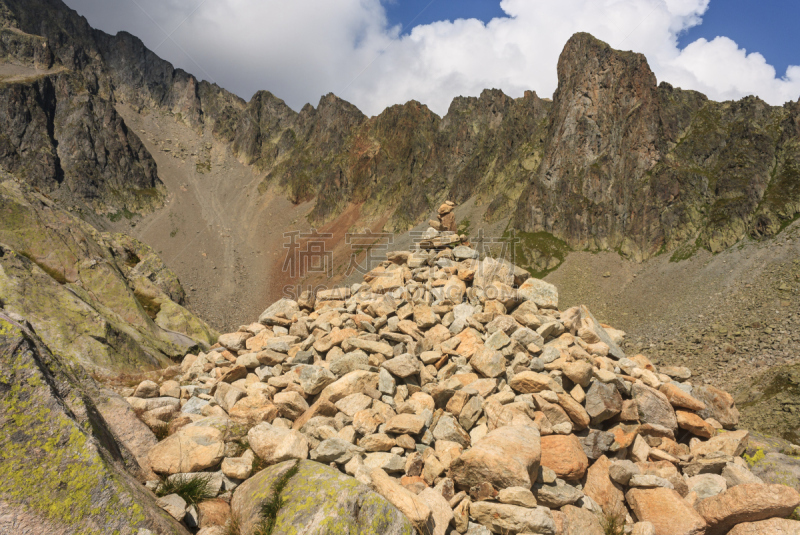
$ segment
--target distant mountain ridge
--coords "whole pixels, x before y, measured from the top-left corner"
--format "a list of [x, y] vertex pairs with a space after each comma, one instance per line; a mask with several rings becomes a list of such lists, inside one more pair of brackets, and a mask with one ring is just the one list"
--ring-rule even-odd
[[[492, 89], [477, 97], [456, 97], [445, 117], [439, 117], [417, 101], [394, 106], [369, 119], [355, 107], [331, 94], [296, 113], [270, 92], [260, 91], [249, 102], [172, 66], [124, 31], [113, 37], [93, 28], [59, 0], [0, 0], [3, 25], [45, 40], [54, 64], [71, 72], [22, 87], [8, 85], [0, 93], [6, 111], [23, 104], [43, 141], [33, 146], [47, 157], [24, 164], [25, 141], [3, 135], [0, 165], [13, 172], [27, 171], [36, 185], [48, 191], [69, 190], [65, 198], [93, 202], [102, 211], [142, 211], [160, 203], [159, 183], [147, 154], [105, 103], [126, 103], [139, 110], [162, 109], [194, 128], [211, 128], [216, 139], [227, 143], [240, 160], [263, 173], [265, 185], [278, 184], [293, 202], [314, 200], [310, 218], [315, 225], [331, 221], [353, 204], [360, 204], [363, 218], [384, 219], [386, 228], [404, 231], [424, 219], [444, 198], [460, 202], [472, 198], [487, 206], [487, 220], [510, 218], [512, 227], [528, 233], [549, 233], [572, 249], [613, 250], [638, 261], [676, 248], [680, 257], [699, 247], [719, 252], [746, 236], [772, 236], [800, 213], [800, 101], [773, 108], [754, 96], [735, 102], [716, 103], [697, 93], [658, 84], [643, 55], [617, 51], [587, 34], [576, 34], [567, 43], [558, 64], [559, 85], [552, 102], [531, 92], [516, 100]], [[76, 119], [88, 130], [103, 132], [104, 147], [62, 143], [74, 134], [70, 119]], [[78, 94], [95, 113], [71, 110], [66, 121], [58, 119], [59, 102], [75, 102]], [[31, 53], [4, 36], [2, 54], [13, 61]], [[528, 255], [537, 270], [553, 264], [548, 252]], [[6, 112], [0, 114], [4, 130], [25, 120]], [[103, 162], [102, 152], [118, 156]], [[78, 160], [71, 168], [63, 163]]]

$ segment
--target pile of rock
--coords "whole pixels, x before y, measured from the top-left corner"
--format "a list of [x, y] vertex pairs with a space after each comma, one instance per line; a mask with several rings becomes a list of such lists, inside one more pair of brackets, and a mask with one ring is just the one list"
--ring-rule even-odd
[[[393, 253], [361, 283], [273, 304], [252, 324], [222, 336], [211, 352], [185, 356], [178, 376], [161, 384], [142, 382], [127, 400], [147, 424], [164, 438], [149, 454], [151, 469], [164, 478], [205, 471], [211, 473], [221, 503], [252, 503], [255, 484], [241, 484], [260, 468], [293, 459], [308, 459], [337, 468], [380, 494], [406, 516], [421, 533], [475, 535], [492, 533], [603, 534], [602, 521], [616, 515], [636, 534], [799, 533], [800, 523], [786, 519], [800, 503], [800, 494], [788, 487], [761, 483], [741, 457], [749, 432], [735, 429], [739, 417], [731, 395], [710, 386], [692, 384], [688, 368], [653, 365], [644, 355], [626, 355], [620, 345], [625, 334], [599, 322], [584, 305], [559, 312], [557, 288], [507, 262], [484, 258], [464, 245], [449, 249]], [[193, 526], [203, 526], [203, 512], [170, 503], [170, 512]]]
[[452, 201], [447, 201], [438, 208], [437, 215], [437, 220], [429, 220], [430, 227], [439, 232], [447, 231], [452, 232], [456, 232], [456, 223], [454, 211], [455, 205]]

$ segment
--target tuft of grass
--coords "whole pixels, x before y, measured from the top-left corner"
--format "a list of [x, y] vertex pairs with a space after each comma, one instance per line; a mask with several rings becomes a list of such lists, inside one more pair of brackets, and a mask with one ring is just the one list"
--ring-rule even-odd
[[600, 514], [600, 524], [603, 531], [604, 535], [624, 535], [625, 531], [625, 514], [620, 510], [614, 511], [605, 512]]
[[262, 460], [258, 455], [254, 455], [252, 465], [252, 474], [255, 474], [261, 471], [267, 467], [266, 461]]
[[284, 500], [282, 493], [289, 481], [299, 470], [299, 460], [282, 476], [273, 484], [272, 495], [270, 499], [262, 504], [260, 514], [261, 520], [254, 530], [254, 535], [272, 535], [274, 529], [277, 521], [277, 517], [280, 510], [284, 504]]
[[223, 531], [223, 535], [242, 535], [241, 531], [241, 527], [239, 518], [236, 514], [232, 513], [225, 525]]
[[217, 497], [211, 488], [211, 474], [191, 477], [181, 476], [162, 482], [156, 490], [156, 495], [160, 497], [172, 494], [176, 494], [185, 500], [188, 505], [196, 505], [205, 500]]

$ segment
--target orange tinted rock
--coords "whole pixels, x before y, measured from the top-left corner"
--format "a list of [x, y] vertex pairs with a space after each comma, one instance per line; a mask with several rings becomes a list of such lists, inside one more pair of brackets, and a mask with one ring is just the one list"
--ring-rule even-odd
[[699, 437], [706, 438], [711, 438], [716, 433], [715, 429], [711, 425], [694, 413], [678, 410], [676, 413], [678, 425], [680, 428], [686, 430]]
[[224, 526], [230, 516], [230, 505], [221, 499], [212, 499], [203, 501], [197, 505], [199, 516], [199, 526], [202, 528], [212, 526]]
[[601, 506], [606, 514], [612, 514], [621, 510], [624, 506], [624, 495], [620, 486], [611, 480], [609, 476], [609, 468], [612, 462], [604, 455], [597, 459], [587, 471], [586, 483], [583, 490], [585, 494], [594, 500], [597, 504]]
[[589, 465], [588, 459], [578, 438], [574, 435], [549, 435], [541, 438], [542, 459], [541, 464], [551, 469], [560, 477], [565, 480], [579, 480], [584, 476]]
[[670, 403], [675, 407], [688, 409], [693, 411], [697, 411], [705, 409], [706, 405], [689, 394], [676, 385], [669, 383], [665, 383], [660, 386], [659, 390], [665, 395]]

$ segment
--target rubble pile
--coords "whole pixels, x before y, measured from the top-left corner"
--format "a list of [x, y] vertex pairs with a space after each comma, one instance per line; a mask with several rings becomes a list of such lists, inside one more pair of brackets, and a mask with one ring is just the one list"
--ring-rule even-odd
[[[245, 488], [242, 482], [266, 467], [298, 459], [327, 464], [354, 478], [392, 503], [421, 533], [481, 535], [491, 533], [602, 534], [604, 524], [615, 518], [634, 534], [691, 534], [800, 533], [800, 523], [786, 519], [800, 503], [800, 494], [787, 486], [763, 484], [741, 456], [748, 441], [748, 430], [736, 430], [738, 415], [732, 396], [711, 386], [694, 384], [689, 368], [653, 365], [644, 355], [626, 355], [621, 346], [624, 333], [600, 323], [584, 305], [559, 311], [556, 287], [507, 262], [484, 257], [465, 245], [392, 253], [359, 284], [277, 301], [252, 324], [222, 336], [211, 352], [185, 356], [175, 377], [160, 384], [144, 381], [126, 398], [141, 419], [163, 439], [149, 452], [150, 469], [164, 479], [205, 472], [213, 476], [216, 512], [204, 523], [203, 506], [183, 506], [172, 495], [162, 498], [169, 513], [205, 535], [220, 533]], [[428, 239], [437, 240], [440, 231], [430, 228]]]

